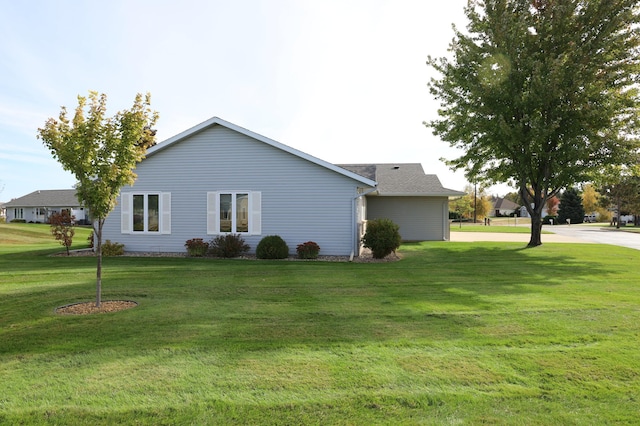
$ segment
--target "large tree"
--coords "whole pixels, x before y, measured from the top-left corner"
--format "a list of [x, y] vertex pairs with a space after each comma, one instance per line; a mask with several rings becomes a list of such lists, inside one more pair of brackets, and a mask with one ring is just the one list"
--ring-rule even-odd
[[465, 12], [469, 22], [466, 33], [454, 28], [454, 38], [450, 46], [452, 58], [429, 58], [428, 62], [440, 75], [429, 83], [431, 92], [441, 103], [439, 118], [426, 123], [441, 140], [463, 150], [461, 157], [445, 160], [451, 168], [464, 170], [469, 180], [490, 183], [508, 182], [516, 185], [532, 220], [530, 246], [541, 245], [542, 211], [546, 201], [564, 188], [589, 180], [589, 175], [605, 165], [631, 163], [638, 146], [638, 79], [640, 68], [638, 25], [640, 21], [637, 0], [469, 0]]
[[608, 173], [604, 173], [599, 176], [599, 181], [601, 182], [602, 196], [600, 200], [601, 206], [613, 210], [613, 214], [616, 219], [616, 227], [620, 228], [620, 217], [627, 214], [633, 214], [636, 218], [637, 224], [637, 216], [640, 212], [640, 174], [636, 167], [633, 169], [616, 169], [608, 170]]
[[102, 230], [105, 219], [115, 206], [120, 189], [125, 185], [132, 185], [136, 176], [134, 172], [136, 164], [144, 158], [147, 148], [155, 144], [155, 131], [153, 127], [159, 115], [150, 109], [150, 95], [137, 94], [132, 108], [117, 112], [113, 117], [106, 117], [106, 95], [90, 91], [88, 97], [78, 96], [78, 104], [73, 119], [69, 120], [66, 107], [62, 107], [58, 119], [49, 118], [43, 128], [38, 128], [38, 136], [64, 168], [72, 173], [77, 180], [77, 196], [80, 202], [88, 208], [93, 221], [95, 246], [97, 259], [96, 306], [101, 305], [102, 239]]

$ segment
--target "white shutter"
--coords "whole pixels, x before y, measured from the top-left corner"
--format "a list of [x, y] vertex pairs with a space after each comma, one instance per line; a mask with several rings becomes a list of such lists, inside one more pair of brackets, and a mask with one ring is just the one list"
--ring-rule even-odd
[[161, 193], [161, 210], [162, 214], [161, 221], [161, 234], [171, 234], [171, 193]]
[[207, 234], [218, 234], [219, 226], [219, 217], [217, 213], [219, 208], [219, 198], [217, 192], [207, 192]]
[[261, 192], [250, 192], [250, 207], [251, 211], [250, 222], [249, 227], [250, 225], [249, 233], [252, 235], [261, 235]]
[[132, 231], [132, 193], [121, 193], [120, 197], [121, 219], [121, 233], [126, 234], [130, 234]]

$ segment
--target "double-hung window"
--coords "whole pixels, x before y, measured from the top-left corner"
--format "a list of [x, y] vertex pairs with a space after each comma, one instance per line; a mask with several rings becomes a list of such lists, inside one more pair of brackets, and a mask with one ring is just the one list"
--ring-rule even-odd
[[207, 234], [214, 234], [237, 233], [241, 234], [258, 235], [261, 233], [261, 193], [248, 191], [221, 191], [207, 193]]
[[121, 221], [122, 233], [171, 234], [171, 193], [121, 193]]

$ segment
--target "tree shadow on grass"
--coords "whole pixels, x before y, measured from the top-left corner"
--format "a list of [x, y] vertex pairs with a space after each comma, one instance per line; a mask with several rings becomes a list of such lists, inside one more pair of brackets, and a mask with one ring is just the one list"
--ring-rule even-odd
[[[399, 262], [379, 264], [268, 262], [202, 262], [191, 259], [140, 260], [116, 259], [110, 262], [104, 276], [104, 299], [129, 299], [140, 303], [135, 309], [116, 313], [81, 316], [58, 316], [54, 314], [55, 301], [73, 302], [71, 296], [92, 298], [91, 276], [86, 274], [87, 260], [77, 261], [86, 282], [67, 283], [1, 297], [0, 307], [3, 311], [18, 307], [23, 310], [6, 324], [1, 334], [0, 355], [75, 353], [86, 351], [118, 350], [125, 354], [171, 347], [192, 348], [207, 351], [239, 351], [266, 350], [298, 345], [328, 345], [421, 340], [434, 342], [466, 338], [470, 330], [483, 324], [483, 315], [498, 313], [508, 315], [530, 303], [530, 309], [546, 309], [548, 304], [562, 304], [563, 292], [559, 287], [566, 283], [590, 282], [615, 277], [616, 268], [599, 261], [588, 249], [589, 262], [555, 248], [551, 250], [524, 249], [517, 245], [492, 244], [460, 245], [446, 243], [407, 247], [404, 259]], [[65, 262], [71, 275], [73, 262]], [[46, 269], [53, 264], [34, 264]]]

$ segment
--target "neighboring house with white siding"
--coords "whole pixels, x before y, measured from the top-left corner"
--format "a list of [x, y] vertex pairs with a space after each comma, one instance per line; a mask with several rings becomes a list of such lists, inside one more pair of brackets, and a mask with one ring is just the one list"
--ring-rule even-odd
[[37, 223], [48, 223], [50, 216], [54, 213], [59, 213], [63, 210], [69, 210], [76, 219], [76, 223], [89, 223], [88, 209], [85, 209], [77, 199], [75, 189], [64, 189], [60, 190], [39, 190], [5, 203], [4, 207], [6, 210], [6, 221], [9, 222], [16, 220]]
[[[116, 207], [108, 217], [104, 225], [103, 238], [124, 244], [126, 251], [183, 252], [185, 241], [194, 238], [210, 239], [225, 233], [239, 233], [254, 252], [259, 241], [266, 235], [280, 235], [294, 253], [297, 244], [313, 240], [320, 246], [322, 255], [357, 255], [359, 251], [359, 231], [367, 218], [372, 218], [371, 201], [377, 198], [396, 199], [396, 211], [427, 208], [437, 218], [429, 218], [428, 232], [416, 233], [417, 239], [448, 239], [448, 219], [447, 197], [461, 194], [456, 191], [444, 190], [436, 179], [428, 179], [436, 190], [431, 194], [421, 185], [419, 190], [387, 192], [376, 179], [384, 177], [384, 171], [374, 164], [375, 174], [362, 173], [332, 164], [218, 118], [214, 117], [149, 149], [145, 159], [136, 166], [137, 179], [133, 186], [123, 187]], [[427, 202], [429, 195], [434, 195], [433, 206]], [[377, 202], [373, 201], [373, 212], [378, 211]], [[415, 170], [415, 165], [407, 165], [407, 170]], [[416, 214], [421, 220], [426, 214]]]

